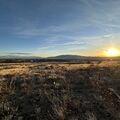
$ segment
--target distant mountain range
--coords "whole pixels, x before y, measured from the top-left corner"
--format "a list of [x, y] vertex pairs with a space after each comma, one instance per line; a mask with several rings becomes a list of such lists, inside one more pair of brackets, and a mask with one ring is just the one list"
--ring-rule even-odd
[[58, 60], [56, 59], [65, 60], [86, 60], [84, 59], [91, 60], [100, 60], [109, 59], [113, 59], [117, 60], [120, 59], [120, 56], [116, 57], [106, 57], [92, 56], [87, 56], [73, 55], [58, 55], [60, 56], [49, 57], [46, 59], [53, 59]]
[[12, 55], [8, 55], [6, 56], [0, 56], [0, 59], [69, 59], [67, 60], [74, 59], [79, 59], [90, 58], [88, 57], [76, 55], [62, 55], [50, 57], [44, 57], [30, 56], [22, 56]]
[[[106, 58], [107, 57], [102, 57], [92, 56], [94, 57], [90, 56], [86, 56], [74, 55], [62, 55], [50, 57], [45, 57], [31, 56], [21, 56], [17, 55], [19, 56], [15, 55], [9, 55], [7, 56], [0, 56], [0, 59], [44, 59], [57, 60], [57, 59], [64, 60], [76, 60], [89, 59], [93, 59], [100, 58], [98, 59], [102, 58]], [[116, 58], [120, 58], [120, 57], [116, 57]]]
[[67, 60], [74, 59], [81, 59], [88, 58], [88, 57], [76, 55], [60, 55], [58, 56], [52, 57], [48, 57], [48, 59], [69, 59]]

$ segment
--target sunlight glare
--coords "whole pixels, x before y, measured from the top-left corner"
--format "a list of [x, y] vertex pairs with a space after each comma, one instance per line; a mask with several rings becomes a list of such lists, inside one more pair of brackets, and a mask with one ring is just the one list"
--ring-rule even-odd
[[105, 53], [106, 53], [106, 56], [110, 57], [114, 57], [119, 56], [119, 50], [114, 48], [112, 48], [108, 49]]

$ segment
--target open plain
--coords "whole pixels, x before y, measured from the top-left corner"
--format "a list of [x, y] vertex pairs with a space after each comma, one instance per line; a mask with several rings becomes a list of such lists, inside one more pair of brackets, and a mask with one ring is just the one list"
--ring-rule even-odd
[[86, 63], [82, 64], [76, 63], [54, 62], [44, 62], [34, 63], [30, 62], [26, 63], [0, 63], [0, 119], [3, 120], [119, 120], [120, 118], [120, 61], [103, 61], [99, 63]]

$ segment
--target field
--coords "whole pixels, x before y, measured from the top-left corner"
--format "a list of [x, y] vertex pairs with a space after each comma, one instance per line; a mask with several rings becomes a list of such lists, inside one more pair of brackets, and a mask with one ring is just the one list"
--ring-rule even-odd
[[99, 63], [95, 62], [81, 64], [77, 63], [53, 62], [44, 62], [34, 63], [30, 62], [20, 63], [0, 63], [0, 120], [120, 120], [120, 65], [120, 61], [103, 61]]

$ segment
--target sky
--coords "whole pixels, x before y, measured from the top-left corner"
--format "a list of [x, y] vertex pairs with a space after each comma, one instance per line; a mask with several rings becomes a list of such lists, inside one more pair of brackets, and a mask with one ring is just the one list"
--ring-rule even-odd
[[12, 55], [39, 56], [43, 57], [60, 55], [65, 54], [69, 54], [89, 56], [103, 56], [103, 52], [112, 47], [120, 49], [120, 0], [0, 0], [0, 56], [7, 55]]

